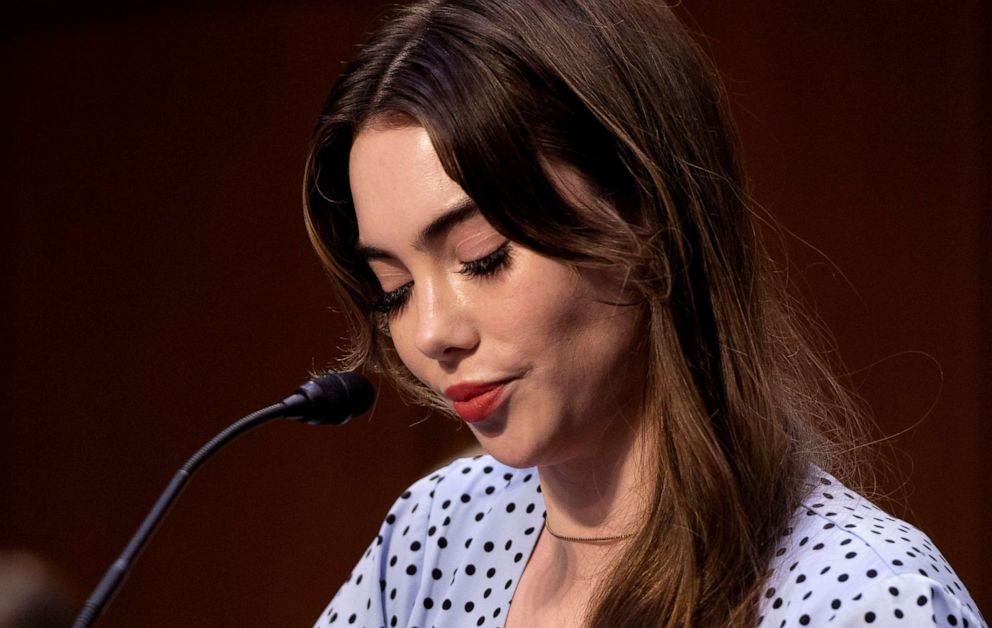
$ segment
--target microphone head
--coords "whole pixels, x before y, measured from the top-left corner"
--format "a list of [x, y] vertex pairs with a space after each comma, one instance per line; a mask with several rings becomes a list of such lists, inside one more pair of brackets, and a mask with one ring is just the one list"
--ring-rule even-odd
[[297, 405], [296, 410], [300, 420], [313, 425], [340, 424], [367, 411], [371, 406], [375, 398], [374, 387], [365, 377], [355, 372], [325, 372], [316, 376], [299, 387], [295, 393], [306, 398], [307, 403]]

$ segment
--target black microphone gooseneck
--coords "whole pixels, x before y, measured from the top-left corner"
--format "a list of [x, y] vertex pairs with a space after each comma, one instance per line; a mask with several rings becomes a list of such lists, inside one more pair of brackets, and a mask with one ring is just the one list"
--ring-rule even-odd
[[130, 568], [131, 564], [165, 515], [192, 473], [210, 456], [237, 436], [274, 418], [283, 417], [294, 419], [313, 425], [342, 424], [352, 417], [364, 413], [371, 405], [374, 398], [373, 386], [363, 376], [352, 372], [339, 373], [324, 373], [301, 385], [294, 393], [282, 401], [245, 416], [221, 432], [194, 454], [175, 475], [119, 557], [111, 566], [93, 592], [76, 619], [73, 628], [87, 628], [97, 619]]

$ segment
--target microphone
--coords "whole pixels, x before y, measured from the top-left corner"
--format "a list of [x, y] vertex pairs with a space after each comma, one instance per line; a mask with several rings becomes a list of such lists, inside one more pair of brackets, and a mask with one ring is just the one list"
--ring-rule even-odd
[[371, 405], [374, 399], [374, 389], [366, 378], [354, 372], [326, 372], [313, 378], [300, 386], [293, 395], [281, 401], [286, 407], [285, 416], [311, 425], [342, 424], [352, 417], [364, 413]]
[[242, 418], [217, 435], [192, 456], [174, 476], [120, 556], [107, 571], [76, 618], [72, 628], [88, 628], [98, 617], [115, 592], [130, 568], [132, 563], [178, 496], [190, 475], [210, 456], [241, 433], [277, 417], [297, 420], [313, 425], [342, 424], [352, 417], [362, 414], [370, 408], [374, 399], [374, 389], [366, 378], [354, 372], [326, 372], [317, 375], [297, 388], [295, 392], [280, 402], [257, 411]]

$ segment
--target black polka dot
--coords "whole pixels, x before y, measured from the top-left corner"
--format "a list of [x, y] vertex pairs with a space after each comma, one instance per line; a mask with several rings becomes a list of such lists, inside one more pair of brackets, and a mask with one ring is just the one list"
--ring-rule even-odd
[[[485, 456], [482, 463], [455, 462], [449, 469], [431, 476], [431, 484], [406, 490], [387, 515], [383, 527], [369, 547], [315, 628], [330, 628], [350, 616], [352, 624], [379, 626], [492, 625], [511, 601], [515, 578], [538, 539], [545, 516], [538, 477], [532, 470], [511, 471]], [[913, 527], [890, 516], [833, 480], [818, 479], [789, 522], [777, 530], [755, 615], [761, 626], [829, 626], [851, 617], [869, 625], [932, 625], [935, 620], [954, 627], [969, 626], [964, 614], [974, 612], [973, 601], [929, 540]], [[468, 613], [460, 618], [436, 616], [456, 609]], [[396, 602], [416, 598], [416, 608]], [[937, 597], [953, 598], [946, 604]], [[420, 572], [431, 574], [424, 582]]]

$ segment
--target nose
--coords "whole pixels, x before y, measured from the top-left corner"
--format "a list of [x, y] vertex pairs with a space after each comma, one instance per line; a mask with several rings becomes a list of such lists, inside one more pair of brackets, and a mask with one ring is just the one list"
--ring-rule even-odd
[[451, 361], [470, 353], [478, 344], [478, 332], [471, 313], [471, 304], [452, 286], [442, 280], [426, 280], [418, 283], [414, 292], [417, 319], [416, 323], [415, 344], [418, 350], [427, 357], [440, 361]]

